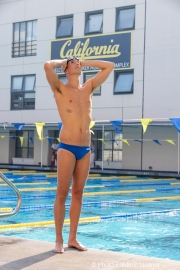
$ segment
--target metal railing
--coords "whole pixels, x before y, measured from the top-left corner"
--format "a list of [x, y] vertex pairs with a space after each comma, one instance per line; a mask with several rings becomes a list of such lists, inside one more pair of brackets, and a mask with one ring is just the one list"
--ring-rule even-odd
[[10, 212], [6, 213], [2, 213], [2, 215], [0, 212], [0, 218], [3, 217], [12, 216], [16, 214], [19, 210], [21, 205], [22, 199], [21, 200], [21, 195], [19, 191], [13, 183], [11, 183], [0, 171], [0, 178], [5, 181], [8, 186], [16, 193], [18, 201], [17, 200], [17, 205], [15, 209], [12, 212], [8, 213]]

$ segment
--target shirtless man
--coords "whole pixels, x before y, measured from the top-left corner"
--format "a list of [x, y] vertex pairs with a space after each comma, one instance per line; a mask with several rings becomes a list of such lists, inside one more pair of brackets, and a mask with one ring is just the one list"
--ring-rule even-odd
[[[72, 247], [85, 252], [87, 248], [77, 241], [76, 237], [82, 202], [83, 191], [89, 171], [90, 163], [90, 127], [92, 108], [92, 98], [93, 90], [100, 86], [107, 78], [113, 69], [115, 63], [95, 60], [90, 60], [80, 61], [77, 57], [68, 58], [68, 59], [47, 61], [44, 65], [47, 79], [54, 94], [59, 114], [63, 124], [60, 134], [60, 140], [59, 149], [57, 155], [57, 173], [58, 179], [56, 197], [54, 207], [54, 212], [56, 236], [56, 243], [55, 248], [53, 251], [57, 253], [64, 253], [62, 232], [65, 215], [65, 202], [69, 191], [71, 176], [72, 178], [72, 197], [70, 209], [70, 230], [68, 243], [68, 247]], [[101, 70], [94, 77], [88, 80], [82, 85], [80, 85], [79, 78], [81, 71], [84, 66], [95, 67]], [[67, 77], [68, 81], [65, 85], [58, 79], [58, 75], [55, 73], [54, 68], [58, 67], [61, 66]]]

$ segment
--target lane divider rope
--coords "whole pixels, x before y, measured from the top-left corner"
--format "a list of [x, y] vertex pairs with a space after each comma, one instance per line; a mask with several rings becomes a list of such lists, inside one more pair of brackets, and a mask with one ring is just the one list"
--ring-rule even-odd
[[[172, 213], [176, 214], [180, 212], [180, 209], [167, 209], [169, 210], [151, 211], [147, 212], [129, 213], [121, 213], [116, 215], [102, 216], [92, 217], [84, 218], [80, 218], [80, 219], [79, 223], [83, 223], [98, 222], [102, 222], [106, 220], [110, 220], [126, 218], [139, 217], [147, 215], [151, 216], [152, 215], [159, 215]], [[16, 224], [0, 225], [0, 230], [5, 229], [10, 229], [26, 227], [39, 227], [49, 225], [54, 225], [54, 221], [42, 221], [44, 222], [40, 222], [22, 223]], [[69, 225], [70, 221], [71, 220], [68, 219], [64, 220], [64, 225]]]

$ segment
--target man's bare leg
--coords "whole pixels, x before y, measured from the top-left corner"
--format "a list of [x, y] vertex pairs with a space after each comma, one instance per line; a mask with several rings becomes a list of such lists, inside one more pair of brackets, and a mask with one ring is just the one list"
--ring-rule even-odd
[[57, 253], [62, 253], [64, 252], [63, 243], [63, 239], [62, 232], [65, 215], [65, 204], [69, 189], [70, 184], [70, 180], [72, 176], [74, 169], [76, 160], [75, 159], [74, 155], [70, 152], [66, 150], [62, 149], [59, 149], [57, 155], [58, 164], [57, 173], [58, 179], [56, 197], [54, 205], [54, 216], [55, 220], [56, 238], [56, 245], [54, 250], [53, 251]]
[[79, 249], [77, 250], [85, 251], [88, 249], [87, 248], [80, 244], [77, 239], [77, 231], [79, 219], [81, 211], [82, 203], [83, 190], [88, 176], [90, 163], [90, 153], [88, 153], [80, 160], [76, 161], [76, 163], [73, 175], [72, 192], [72, 199], [70, 209], [70, 233], [68, 242], [68, 246], [71, 247]]

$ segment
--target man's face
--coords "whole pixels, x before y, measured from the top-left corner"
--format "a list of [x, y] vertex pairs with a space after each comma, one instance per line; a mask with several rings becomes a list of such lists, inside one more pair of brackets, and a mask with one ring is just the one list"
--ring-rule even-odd
[[65, 71], [70, 74], [75, 74], [73, 73], [77, 74], [81, 74], [81, 71], [82, 67], [81, 67], [79, 59], [74, 58], [74, 59], [69, 60], [67, 64], [67, 67]]

